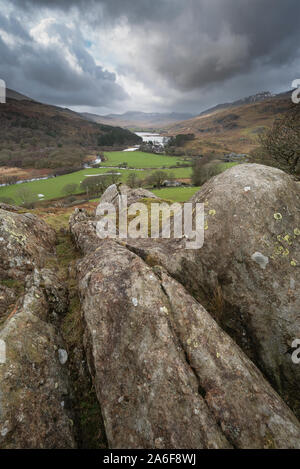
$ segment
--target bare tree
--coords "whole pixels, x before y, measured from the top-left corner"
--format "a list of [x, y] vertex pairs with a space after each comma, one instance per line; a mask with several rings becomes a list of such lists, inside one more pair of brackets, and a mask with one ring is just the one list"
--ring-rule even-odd
[[71, 183], [67, 184], [63, 187], [62, 192], [64, 194], [67, 196], [69, 196], [73, 194], [77, 191], [78, 187], [78, 185], [74, 183]]
[[192, 183], [196, 186], [199, 186], [203, 184], [207, 181], [212, 177], [220, 173], [221, 171], [220, 161], [216, 160], [210, 156], [203, 156], [203, 157], [195, 159], [193, 163]]
[[128, 175], [127, 180], [127, 185], [131, 188], [136, 188], [140, 186], [141, 185], [141, 181], [140, 179], [135, 172], [132, 172]]
[[300, 174], [300, 105], [295, 105], [281, 118], [275, 120], [272, 128], [259, 138], [260, 139], [263, 151], [270, 157], [273, 165], [291, 174]]
[[28, 187], [24, 186], [23, 186], [19, 188], [17, 194], [20, 199], [21, 199], [22, 205], [23, 205], [27, 208], [33, 208], [34, 206], [35, 201], [37, 201], [37, 197]]

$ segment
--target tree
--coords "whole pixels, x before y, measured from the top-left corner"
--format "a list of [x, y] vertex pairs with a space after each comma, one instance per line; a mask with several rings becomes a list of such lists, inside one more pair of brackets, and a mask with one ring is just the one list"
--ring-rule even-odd
[[141, 183], [141, 181], [140, 179], [135, 172], [132, 172], [128, 175], [127, 180], [127, 185], [131, 188], [135, 188], [140, 187]]
[[18, 197], [21, 199], [22, 205], [23, 205], [27, 208], [33, 208], [34, 206], [35, 201], [37, 201], [37, 197], [28, 187], [24, 186], [22, 188], [21, 186], [17, 193]]
[[77, 191], [78, 187], [78, 185], [74, 183], [72, 183], [65, 185], [62, 189], [62, 193], [66, 195], [67, 196], [69, 196], [73, 194]]
[[99, 176], [96, 176], [88, 177], [82, 182], [80, 186], [86, 193], [88, 198], [92, 196], [97, 197], [97, 196], [101, 196], [108, 186], [112, 184], [112, 179], [111, 181], [110, 175], [103, 175]]
[[272, 165], [273, 165], [291, 174], [300, 174], [300, 109], [299, 105], [295, 105], [281, 118], [275, 120], [273, 127], [260, 137], [262, 148], [266, 155], [270, 157]]
[[212, 177], [220, 173], [221, 171], [220, 161], [214, 159], [210, 156], [203, 156], [205, 157], [198, 158], [194, 160], [192, 168], [193, 172], [192, 173], [192, 182], [195, 186], [199, 186], [203, 184]]
[[149, 175], [146, 179], [146, 183], [152, 186], [159, 188], [161, 188], [162, 185], [165, 180], [169, 179], [173, 179], [175, 177], [171, 174], [168, 174], [161, 170], [157, 170]]
[[106, 176], [110, 176], [110, 177], [107, 181], [110, 179], [112, 185], [113, 184], [117, 184], [119, 181], [121, 177], [120, 171], [119, 173], [117, 170], [112, 170], [109, 172], [111, 173]]

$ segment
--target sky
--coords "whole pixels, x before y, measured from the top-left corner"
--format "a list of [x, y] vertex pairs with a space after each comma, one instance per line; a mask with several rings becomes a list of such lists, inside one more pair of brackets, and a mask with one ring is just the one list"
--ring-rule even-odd
[[25, 94], [39, 101], [97, 114], [120, 113], [132, 110], [148, 112], [189, 112], [195, 114], [217, 104], [231, 101], [263, 91], [280, 92], [289, 90], [294, 79], [300, 78], [300, 0], [87, 0], [0, 0], [0, 78], [5, 80], [8, 87]]

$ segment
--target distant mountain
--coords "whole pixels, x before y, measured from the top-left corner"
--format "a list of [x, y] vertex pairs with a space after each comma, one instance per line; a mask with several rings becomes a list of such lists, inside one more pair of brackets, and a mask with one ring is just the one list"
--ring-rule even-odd
[[129, 111], [122, 114], [114, 114], [102, 115], [104, 116], [88, 113], [81, 113], [82, 116], [87, 119], [98, 123], [116, 125], [127, 128], [157, 130], [160, 128], [173, 123], [193, 118], [195, 115], [187, 113], [178, 113], [174, 112], [168, 113], [148, 113], [136, 111]]
[[231, 102], [219, 104], [200, 113], [199, 116], [206, 115], [219, 111], [231, 108], [237, 107], [248, 104], [256, 103], [264, 101], [275, 96], [275, 95], [270, 92], [261, 92], [254, 95], [243, 98], [233, 102]]

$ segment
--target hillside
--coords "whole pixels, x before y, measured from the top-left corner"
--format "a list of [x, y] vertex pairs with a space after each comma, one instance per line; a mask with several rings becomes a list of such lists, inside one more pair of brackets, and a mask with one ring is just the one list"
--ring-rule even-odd
[[158, 130], [173, 123], [193, 118], [194, 116], [188, 113], [178, 113], [174, 112], [170, 113], [149, 113], [134, 111], [130, 111], [122, 114], [112, 114], [101, 116], [95, 114], [85, 113], [82, 114], [83, 117], [94, 122], [119, 126], [130, 129], [141, 130]]
[[205, 115], [207, 115], [215, 112], [218, 111], [227, 109], [237, 107], [248, 104], [256, 103], [264, 101], [274, 96], [272, 93], [268, 92], [263, 92], [243, 98], [242, 98], [233, 102], [231, 102], [219, 104], [211, 108], [207, 109], [203, 111], [199, 114], [200, 116]]
[[8, 89], [7, 98], [7, 103], [0, 106], [0, 166], [5, 167], [40, 169], [53, 169], [80, 168], [83, 162], [90, 153], [109, 147], [114, 147], [118, 148], [139, 143], [141, 139], [136, 135], [125, 129], [90, 122], [71, 110], [37, 102], [14, 91]]
[[219, 105], [206, 111], [198, 116], [188, 120], [166, 127], [166, 135], [187, 134], [193, 133], [196, 138], [186, 144], [186, 148], [196, 153], [201, 153], [205, 154], [212, 153], [217, 155], [231, 152], [244, 153], [248, 153], [252, 150], [257, 147], [259, 134], [272, 125], [273, 121], [283, 113], [289, 109], [291, 105], [291, 101], [290, 92], [272, 96], [266, 94], [257, 100], [251, 97], [232, 103]]

